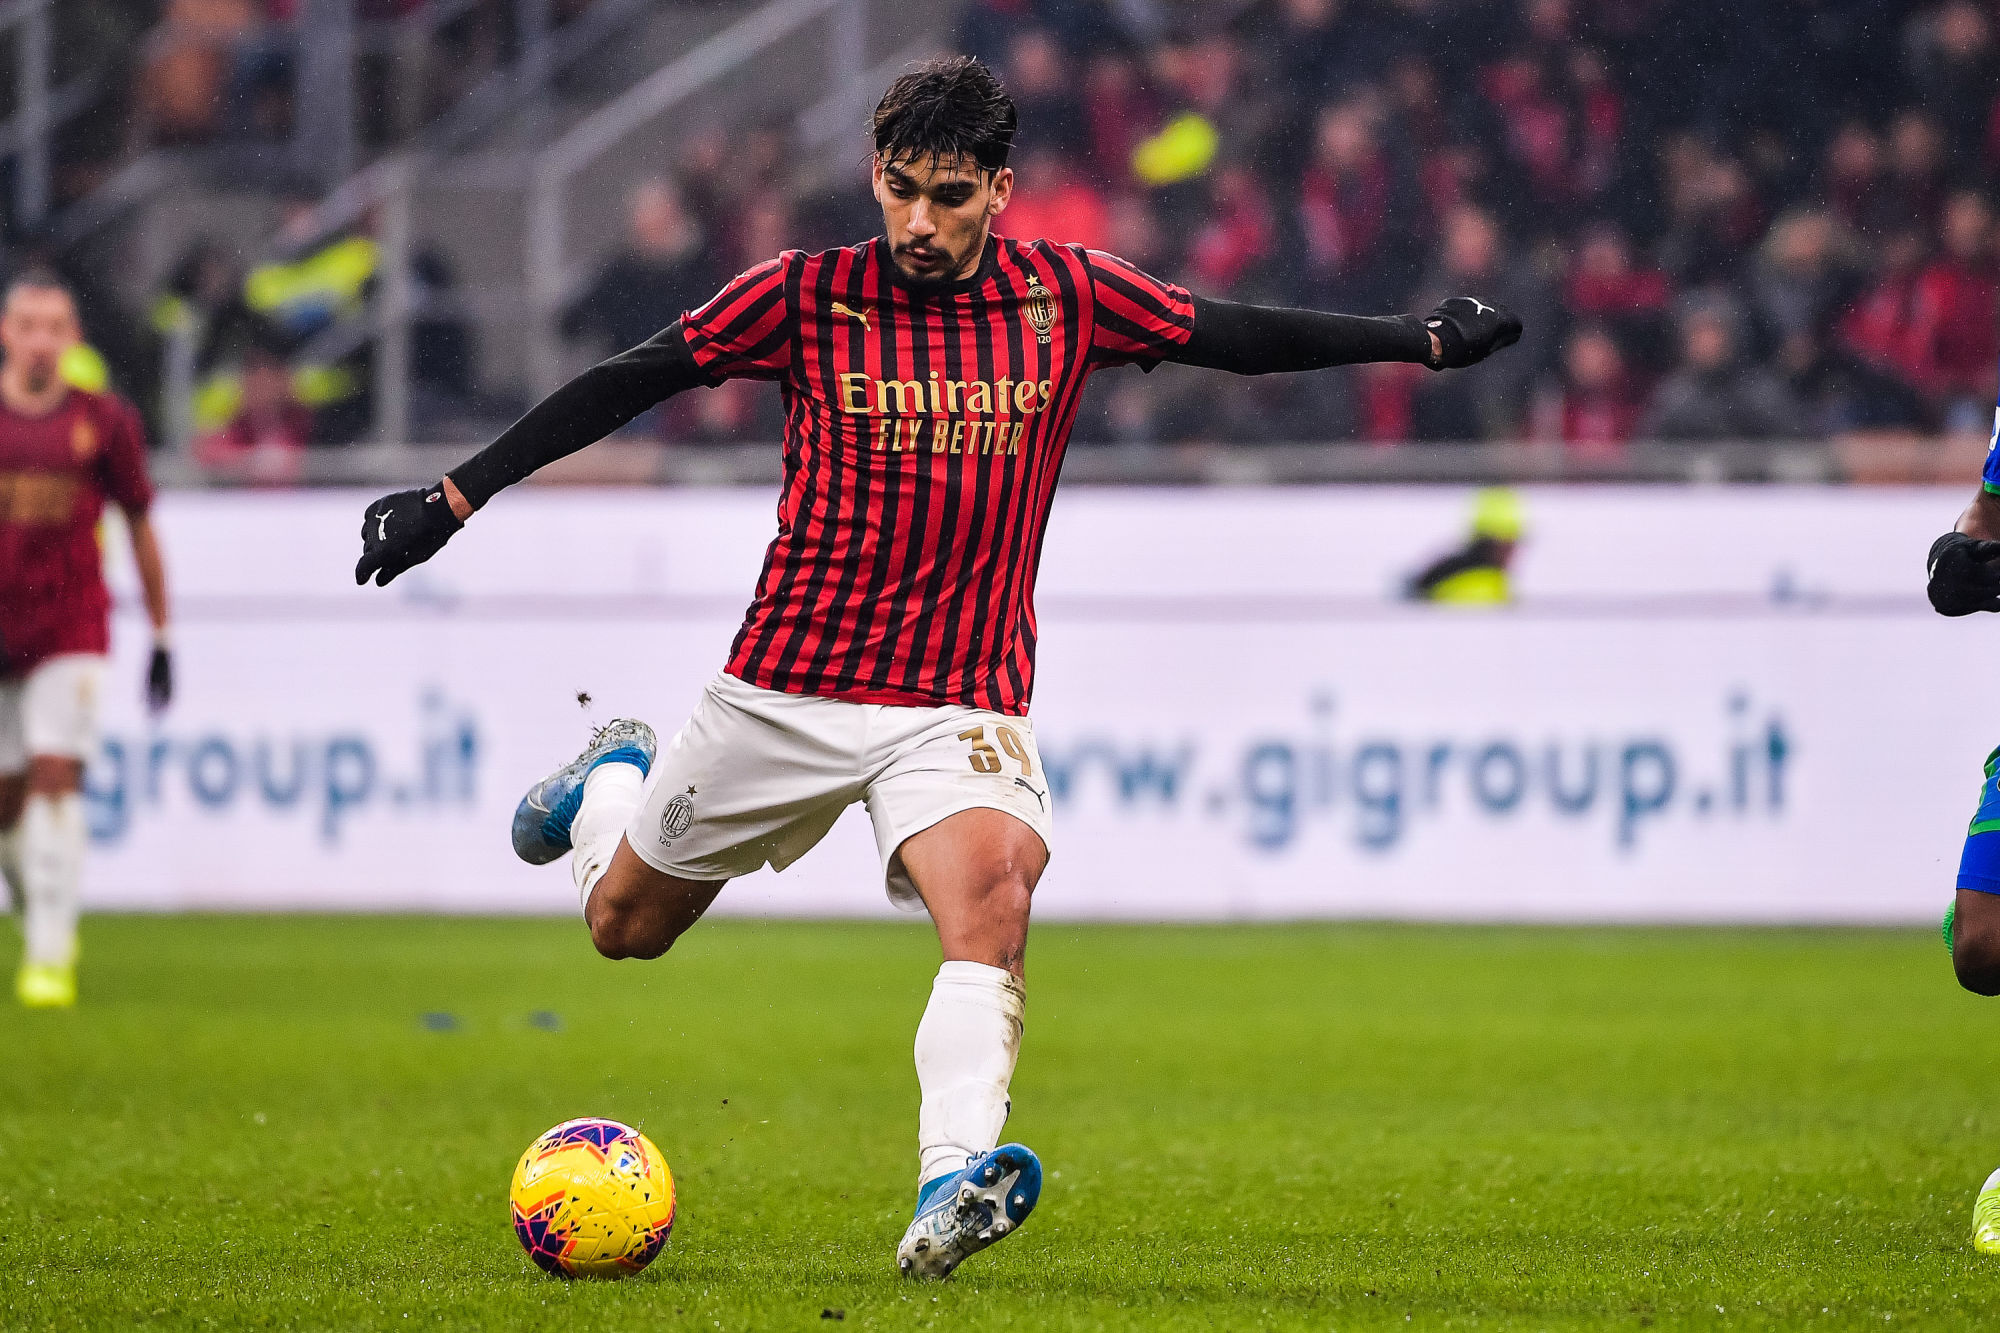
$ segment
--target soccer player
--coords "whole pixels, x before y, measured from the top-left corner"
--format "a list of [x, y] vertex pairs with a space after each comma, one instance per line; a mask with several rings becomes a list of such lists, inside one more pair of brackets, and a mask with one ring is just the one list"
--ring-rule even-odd
[[961, 57], [924, 64], [896, 80], [875, 110], [873, 187], [886, 227], [876, 240], [815, 255], [791, 251], [750, 270], [644, 344], [586, 371], [435, 486], [388, 495], [366, 510], [357, 581], [383, 584], [432, 555], [499, 490], [591, 443], [670, 395], [736, 377], [778, 381], [786, 404], [785, 471], [777, 535], [731, 655], [653, 773], [655, 735], [643, 722], [612, 722], [578, 758], [528, 792], [513, 823], [516, 852], [537, 864], [568, 853], [594, 944], [607, 958], [659, 957], [699, 918], [729, 879], [800, 858], [856, 800], [870, 813], [890, 898], [931, 914], [944, 958], [916, 1036], [920, 1161], [917, 1212], [897, 1252], [903, 1272], [938, 1277], [1020, 1225], [1039, 1195], [1041, 1166], [1025, 1146], [999, 1144], [1023, 1025], [1025, 950], [1032, 892], [1050, 854], [1049, 792], [1028, 714], [1037, 630], [1032, 593], [1051, 496], [1085, 379], [1096, 370], [1168, 360], [1251, 375], [1390, 359], [1441, 368], [1471, 365], [1520, 337], [1519, 320], [1475, 298], [1452, 298], [1427, 317], [1357, 317], [1206, 301], [1102, 252], [990, 234], [1013, 189], [1014, 104], [983, 64]]
[[[1987, 757], [1980, 801], [1963, 848], [1954, 901], [1945, 915], [1944, 930], [1960, 985], [1980, 995], [2000, 995], [2000, 748]], [[1996, 411], [1994, 436], [1990, 444], [1981, 488], [1952, 531], [1934, 541], [1928, 556], [1928, 596], [1935, 610], [1946, 616], [1961, 616], [1980, 611], [2000, 611], [2000, 447], [2000, 411]], [[1996, 1226], [1995, 1249], [2000, 1252], [2000, 1226]]]
[[155, 639], [145, 690], [155, 712], [172, 698], [172, 671], [167, 642], [168, 606], [163, 565], [148, 513], [152, 496], [142, 429], [133, 407], [115, 396], [72, 387], [59, 373], [63, 353], [80, 342], [81, 331], [72, 295], [54, 275], [34, 271], [14, 279], [0, 302], [0, 871], [22, 908], [25, 949], [15, 988], [22, 1005], [65, 1007], [75, 1003], [79, 888], [87, 834], [80, 792], [85, 762], [95, 745], [97, 702], [108, 647], [109, 596], [102, 575], [97, 529], [107, 499], [124, 512]]
[[[1944, 918], [1943, 933], [1962, 987], [1984, 996], [2000, 995], [2000, 748], [1986, 758], [1981, 795], [1963, 847], [1954, 900]], [[2000, 409], [1997, 409], [1980, 491], [1950, 532], [1934, 541], [1928, 557], [1928, 595], [1935, 610], [1950, 617], [2000, 609]], [[1975, 1202], [1974, 1249], [2000, 1255], [2000, 1169], [1986, 1180]]]

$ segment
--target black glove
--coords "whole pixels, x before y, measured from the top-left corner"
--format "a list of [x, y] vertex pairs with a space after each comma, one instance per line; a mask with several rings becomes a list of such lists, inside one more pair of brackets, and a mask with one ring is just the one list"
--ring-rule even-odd
[[2000, 542], [1976, 539], [1954, 530], [1936, 540], [1929, 552], [1927, 593], [1934, 609], [1945, 616], [1961, 616], [1980, 611], [2000, 611]]
[[164, 642], [156, 641], [153, 648], [146, 677], [145, 697], [150, 712], [157, 714], [163, 712], [172, 701], [174, 687], [171, 651]]
[[378, 586], [385, 586], [404, 571], [433, 557], [463, 525], [451, 509], [441, 481], [430, 488], [406, 490], [385, 496], [368, 506], [362, 526], [363, 554], [355, 570], [357, 584], [366, 584], [372, 576]]
[[1472, 366], [1495, 352], [1517, 343], [1524, 332], [1520, 319], [1508, 310], [1468, 297], [1454, 297], [1443, 301], [1423, 322], [1424, 328], [1437, 336], [1443, 354], [1429, 363], [1434, 370]]

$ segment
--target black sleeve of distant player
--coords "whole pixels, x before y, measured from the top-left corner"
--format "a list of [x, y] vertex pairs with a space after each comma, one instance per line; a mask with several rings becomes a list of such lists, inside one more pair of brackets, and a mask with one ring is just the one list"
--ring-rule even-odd
[[681, 321], [676, 321], [651, 339], [580, 374], [530, 410], [492, 444], [447, 474], [474, 509], [482, 507], [495, 493], [522, 480], [540, 468], [600, 440], [666, 398], [695, 387], [717, 383], [700, 368], [686, 342]]
[[1288, 308], [1256, 306], [1196, 297], [1194, 326], [1187, 342], [1167, 355], [1166, 360], [1247, 375], [1303, 371], [1370, 362], [1406, 362], [1431, 365], [1431, 336], [1420, 319], [1407, 315], [1367, 317]]

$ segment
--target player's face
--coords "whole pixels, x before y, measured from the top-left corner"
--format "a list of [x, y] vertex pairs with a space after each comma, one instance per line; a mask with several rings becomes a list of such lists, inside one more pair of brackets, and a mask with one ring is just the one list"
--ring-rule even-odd
[[887, 163], [877, 156], [874, 173], [874, 193], [884, 212], [885, 232], [898, 270], [915, 283], [948, 283], [976, 272], [994, 217], [1004, 210], [1011, 195], [1014, 174], [1008, 167], [989, 173], [968, 162], [942, 163], [936, 159]]
[[16, 369], [30, 393], [43, 393], [56, 379], [62, 354], [81, 338], [75, 307], [67, 293], [57, 289], [18, 286], [7, 298], [4, 309], [0, 309], [0, 350], [8, 367]]

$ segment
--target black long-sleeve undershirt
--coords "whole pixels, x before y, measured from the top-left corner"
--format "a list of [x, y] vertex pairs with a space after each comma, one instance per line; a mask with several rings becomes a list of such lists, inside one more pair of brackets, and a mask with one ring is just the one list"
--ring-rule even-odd
[[447, 474], [474, 509], [478, 509], [502, 489], [521, 481], [545, 465], [577, 452], [617, 430], [660, 402], [688, 389], [716, 384], [699, 366], [687, 344], [681, 321], [676, 321], [647, 341], [588, 369], [545, 398], [486, 448]]
[[1279, 307], [1265, 307], [1196, 297], [1194, 326], [1188, 342], [1165, 359], [1245, 375], [1306, 371], [1353, 364], [1393, 361], [1431, 364], [1431, 335], [1417, 317], [1406, 315], [1367, 317]]
[[[490, 445], [448, 475], [474, 509], [542, 467], [578, 451], [614, 432], [659, 402], [688, 389], [716, 384], [695, 361], [678, 320], [648, 341], [584, 371], [534, 407]], [[1304, 371], [1371, 361], [1432, 362], [1430, 334], [1414, 316], [1365, 317], [1195, 298], [1195, 324], [1188, 341], [1165, 359], [1242, 375]]]

